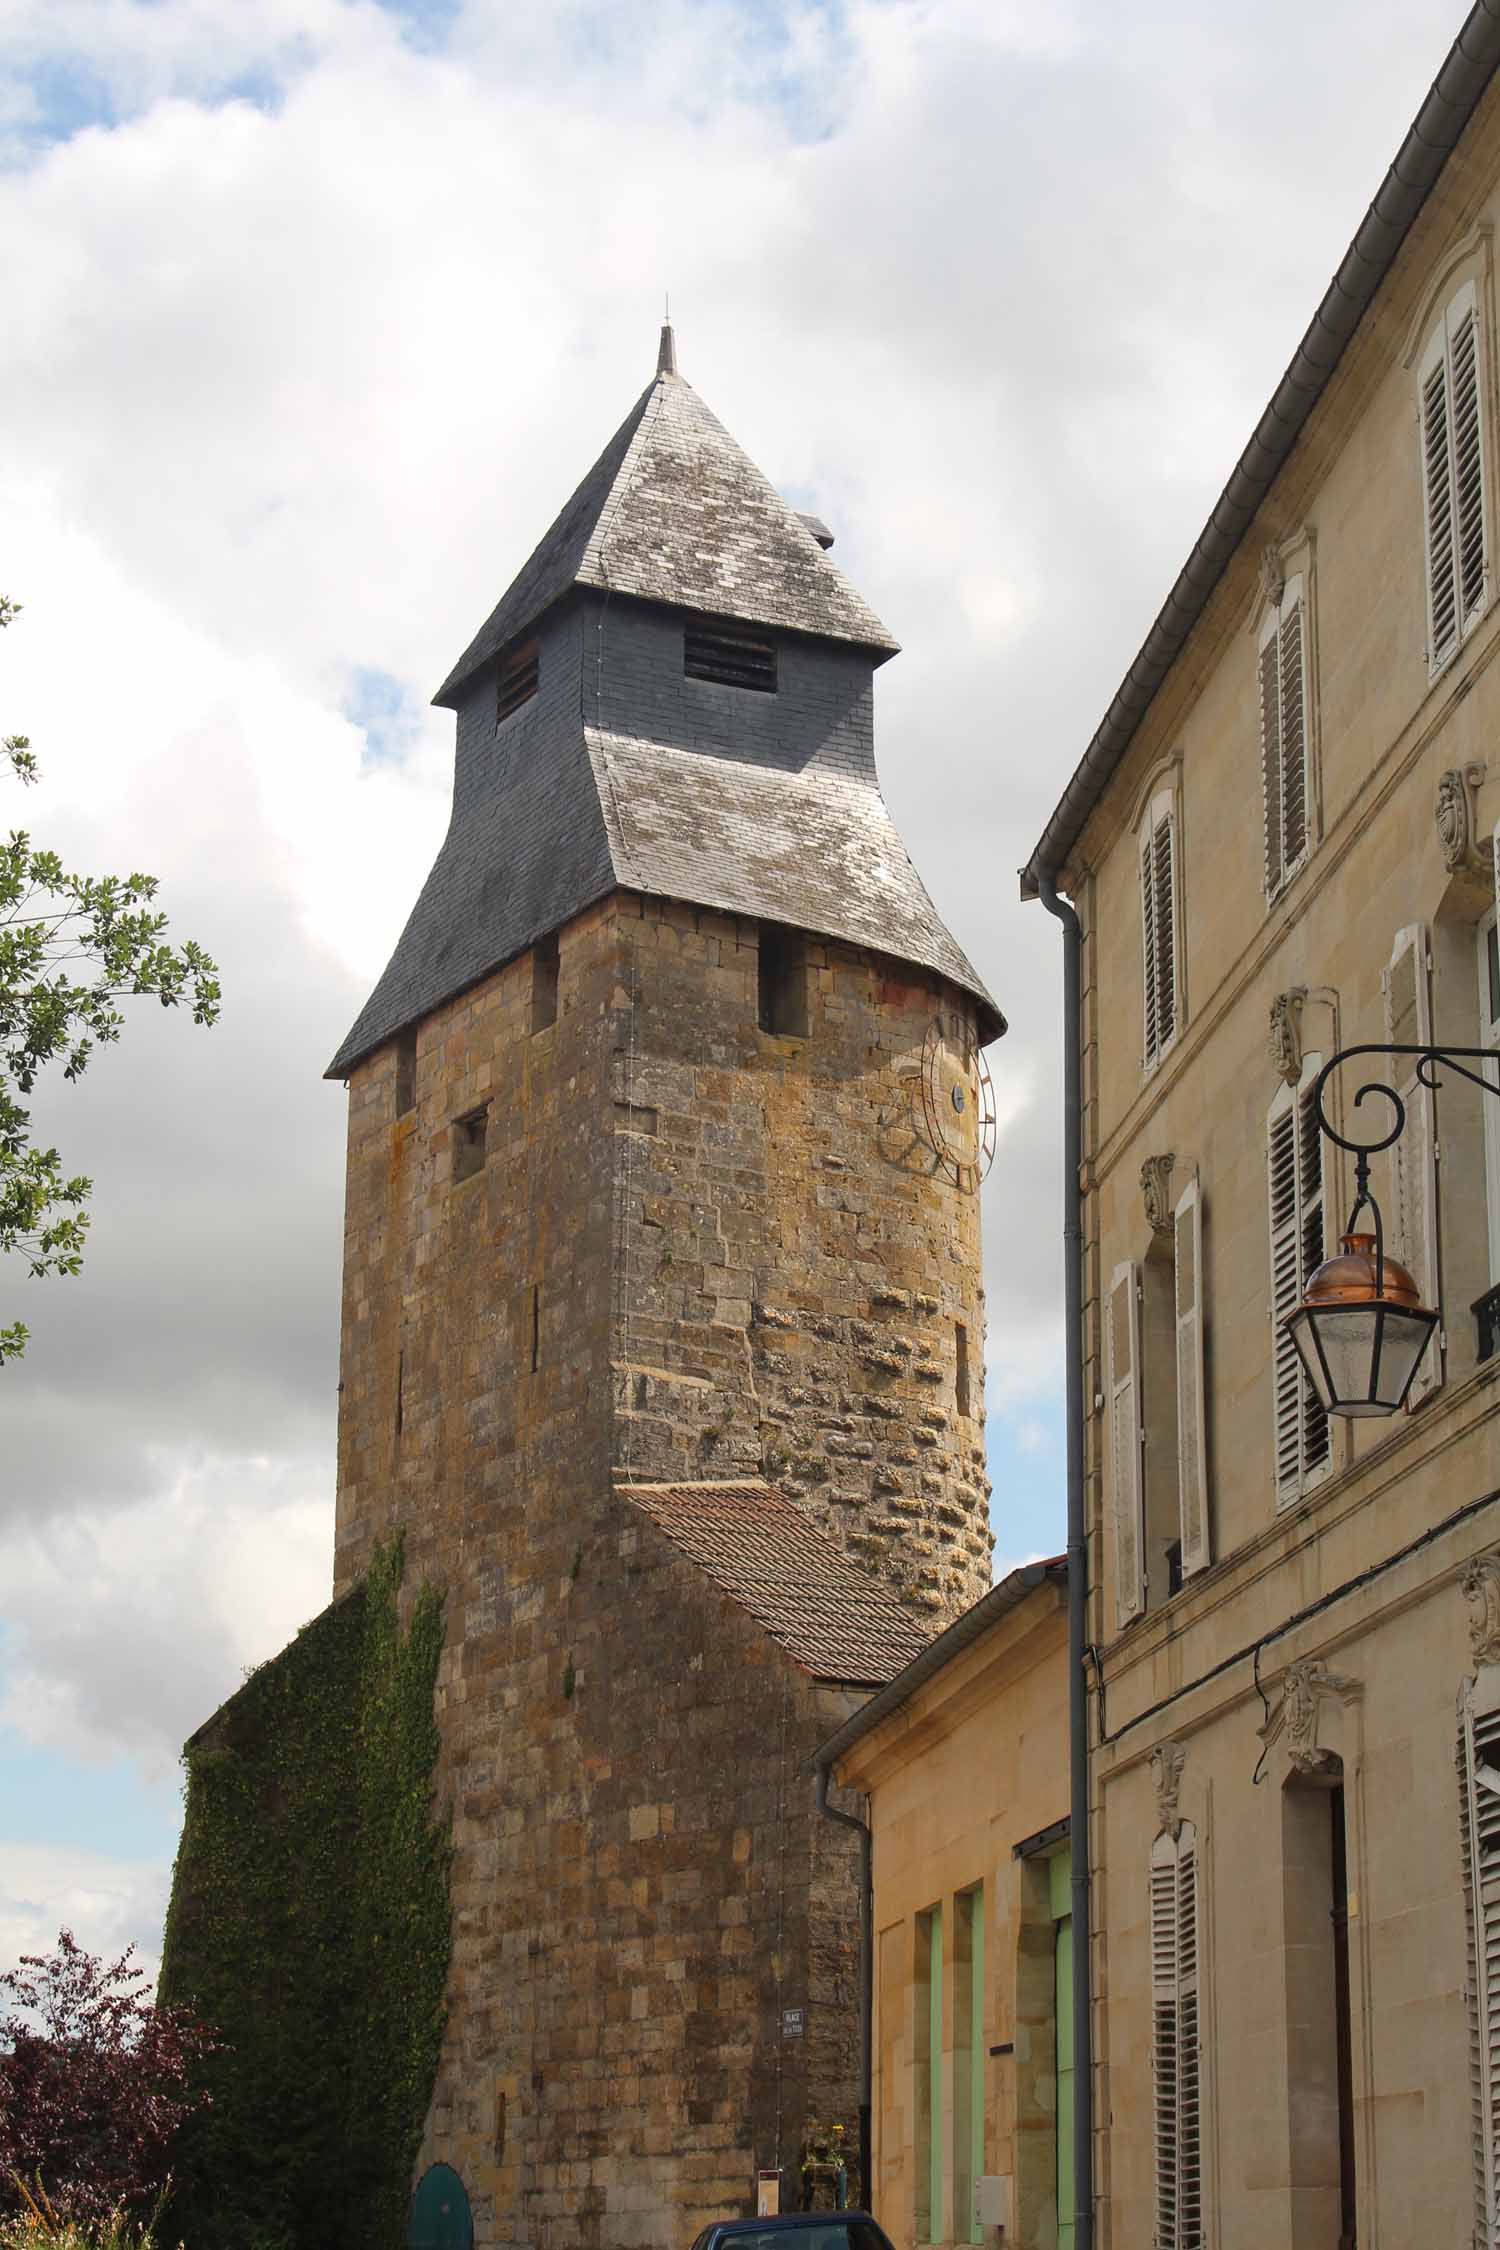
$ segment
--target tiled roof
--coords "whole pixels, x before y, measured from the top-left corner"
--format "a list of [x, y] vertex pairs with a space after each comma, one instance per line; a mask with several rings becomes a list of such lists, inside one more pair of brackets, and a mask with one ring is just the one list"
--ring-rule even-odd
[[433, 699], [440, 705], [456, 705], [466, 681], [575, 585], [617, 592], [748, 622], [844, 640], [889, 655], [899, 646], [807, 527], [682, 377], [668, 370], [651, 382]]
[[873, 1688], [888, 1682], [926, 1646], [931, 1634], [786, 1495], [758, 1481], [726, 1484], [622, 1486], [621, 1494], [660, 1528], [673, 1545], [748, 1613], [803, 1667], [817, 1679]]

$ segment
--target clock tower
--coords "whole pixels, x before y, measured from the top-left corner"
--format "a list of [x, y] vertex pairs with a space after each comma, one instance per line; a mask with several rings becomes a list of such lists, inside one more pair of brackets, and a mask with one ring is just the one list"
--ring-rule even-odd
[[873, 677], [897, 644], [829, 557], [830, 534], [780, 498], [677, 371], [668, 329], [655, 377], [455, 666], [436, 698], [458, 722], [452, 824], [391, 961], [329, 1070], [350, 1088], [335, 1588], [355, 1583], [379, 1541], [403, 1533], [408, 1580], [444, 1587], [448, 1638], [438, 1690], [441, 1792], [452, 1808], [454, 1947], [446, 2042], [419, 2166], [463, 2182], [478, 2243], [614, 2249], [688, 2239], [706, 2216], [747, 2203], [757, 2170], [780, 2169], [789, 2203], [806, 2121], [843, 2118], [853, 2148], [859, 2102], [856, 1858], [850, 1833], [817, 1817], [809, 1758], [821, 1738], [990, 1584], [977, 1182], [993, 1133], [982, 1050], [1004, 1024], [919, 880], [882, 799], [873, 753]]

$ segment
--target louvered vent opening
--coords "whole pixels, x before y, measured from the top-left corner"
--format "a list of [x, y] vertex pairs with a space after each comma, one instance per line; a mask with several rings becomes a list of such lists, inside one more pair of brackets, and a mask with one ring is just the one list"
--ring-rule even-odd
[[501, 724], [516, 710], [537, 694], [539, 681], [539, 643], [534, 638], [508, 651], [500, 663], [497, 685], [496, 724]]
[[686, 628], [684, 640], [684, 672], [689, 677], [769, 693], [778, 690], [776, 644], [732, 628], [714, 625]]
[[1493, 1779], [1500, 1770], [1500, 1710], [1483, 1708], [1488, 1697], [1466, 1689], [1459, 1745], [1462, 1860], [1468, 1945], [1467, 1997], [1469, 2024], [1471, 2139], [1475, 2201], [1475, 2245], [1490, 2250], [1500, 2241], [1500, 2059], [1500, 1796]]

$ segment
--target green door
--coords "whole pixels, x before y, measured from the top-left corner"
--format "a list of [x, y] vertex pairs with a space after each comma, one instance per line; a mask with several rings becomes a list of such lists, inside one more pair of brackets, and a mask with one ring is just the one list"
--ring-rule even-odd
[[463, 2184], [455, 2170], [441, 2162], [429, 2168], [416, 2187], [411, 2204], [407, 2238], [408, 2250], [473, 2250], [473, 2226], [469, 2203]]
[[1074, 2072], [1073, 1994], [1073, 1955], [1071, 1905], [1071, 1857], [1066, 1847], [1049, 1862], [1050, 1899], [1055, 1935], [1056, 2118], [1058, 2250], [1072, 2250], [1074, 2239], [1073, 2181], [1074, 2141], [1073, 2098]]

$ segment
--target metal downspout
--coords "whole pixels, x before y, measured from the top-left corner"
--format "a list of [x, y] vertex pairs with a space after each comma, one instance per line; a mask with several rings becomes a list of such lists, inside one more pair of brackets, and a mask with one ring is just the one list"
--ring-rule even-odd
[[1081, 1065], [1082, 1029], [1080, 994], [1081, 925], [1074, 907], [1056, 893], [1053, 871], [1042, 865], [1036, 878], [1041, 902], [1062, 925], [1064, 950], [1064, 1201], [1068, 1615], [1071, 1895], [1073, 1943], [1074, 2125], [1074, 2250], [1093, 2250], [1093, 2162], [1092, 1966], [1090, 1906], [1090, 1805], [1087, 1682], [1087, 1550], [1084, 1493], [1084, 1419], [1082, 1326]]
[[868, 1824], [828, 1803], [829, 1765], [820, 1761], [817, 1765], [817, 1805], [820, 1812], [833, 1821], [855, 1830], [860, 1839], [860, 1931], [859, 2010], [860, 2063], [858, 2118], [860, 2180], [865, 2210], [873, 2212], [874, 2200], [871, 2173], [872, 2145], [873, 1917], [872, 1878], [872, 1837]]

